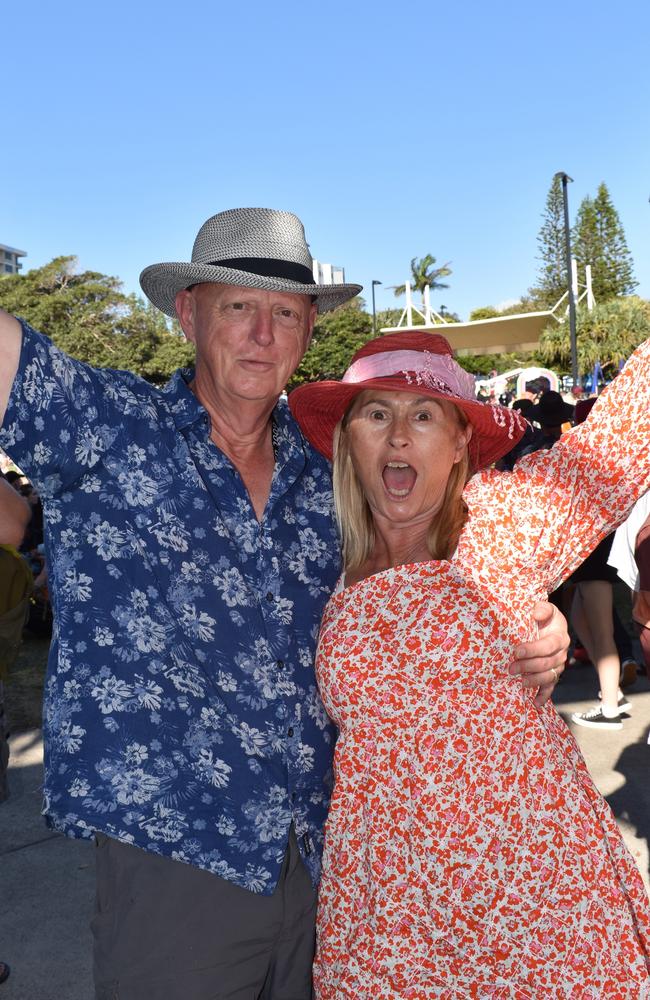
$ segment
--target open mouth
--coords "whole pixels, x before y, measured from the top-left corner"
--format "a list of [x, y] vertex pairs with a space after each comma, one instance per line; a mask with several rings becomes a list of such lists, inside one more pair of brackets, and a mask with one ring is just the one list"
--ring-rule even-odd
[[403, 462], [392, 461], [385, 465], [382, 474], [383, 483], [388, 494], [397, 499], [402, 499], [408, 496], [411, 492], [415, 484], [417, 477], [416, 471], [409, 465]]

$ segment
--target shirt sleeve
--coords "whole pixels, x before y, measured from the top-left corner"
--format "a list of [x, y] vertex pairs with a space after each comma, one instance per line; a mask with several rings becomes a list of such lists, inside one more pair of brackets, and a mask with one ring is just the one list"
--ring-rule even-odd
[[34, 483], [43, 498], [53, 497], [88, 473], [117, 442], [125, 413], [146, 409], [147, 403], [137, 391], [140, 379], [130, 373], [94, 368], [72, 358], [56, 347], [50, 340], [21, 320], [23, 334], [20, 360], [0, 435], [0, 445]]
[[552, 591], [583, 561], [601, 539], [623, 522], [637, 499], [650, 488], [650, 341], [646, 341], [633, 353], [624, 369], [601, 395], [585, 422], [565, 433], [550, 450], [540, 451], [521, 459], [510, 473], [488, 472], [479, 477], [475, 487], [471, 482], [467, 495], [470, 513], [476, 497], [480, 526], [493, 545], [508, 553], [513, 572], [536, 575], [543, 590]]

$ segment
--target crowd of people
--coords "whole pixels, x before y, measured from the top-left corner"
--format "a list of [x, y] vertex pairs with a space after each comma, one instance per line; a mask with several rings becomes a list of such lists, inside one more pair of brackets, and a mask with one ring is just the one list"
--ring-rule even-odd
[[564, 666], [569, 638], [563, 617], [547, 599], [650, 487], [647, 457], [650, 348], [643, 344], [582, 426], [511, 461], [529, 428], [518, 407], [480, 403], [445, 339], [426, 332], [373, 339], [357, 353], [343, 378], [281, 394], [308, 346], [316, 316], [359, 293], [359, 285], [318, 285], [301, 221], [289, 212], [237, 208], [211, 217], [199, 230], [189, 262], [151, 264], [140, 279], [152, 304], [177, 320], [197, 351], [194, 372], [178, 372], [162, 391], [129, 373], [94, 369], [67, 356], [25, 322], [0, 313], [0, 444], [37, 490], [45, 521], [48, 587], [55, 610], [43, 719], [45, 819], [56, 831], [96, 841], [97, 899], [92, 922], [96, 1000], [194, 1000], [213, 995], [271, 1000], [427, 1000], [431, 997], [593, 995], [622, 999], [650, 988], [650, 903], [610, 811], [594, 787], [575, 743], [549, 699]]

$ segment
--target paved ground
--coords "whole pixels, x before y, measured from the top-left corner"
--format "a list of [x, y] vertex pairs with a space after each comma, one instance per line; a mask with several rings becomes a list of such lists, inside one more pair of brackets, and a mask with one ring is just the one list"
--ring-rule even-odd
[[[94, 891], [93, 847], [85, 842], [72, 841], [48, 832], [40, 816], [41, 752], [40, 731], [18, 733], [13, 739], [10, 771], [11, 798], [0, 806], [0, 958], [12, 964], [12, 975], [0, 989], [0, 1000], [92, 1000], [91, 941], [88, 923], [92, 911]], [[604, 734], [575, 726], [575, 732], [595, 780], [617, 816], [625, 838], [649, 887], [650, 787], [648, 780], [650, 749], [646, 741], [650, 723], [650, 684], [641, 678], [629, 694], [634, 708], [622, 731]], [[589, 706], [596, 693], [595, 675], [589, 667], [578, 667], [566, 672], [556, 692], [556, 705], [567, 721], [571, 711]]]

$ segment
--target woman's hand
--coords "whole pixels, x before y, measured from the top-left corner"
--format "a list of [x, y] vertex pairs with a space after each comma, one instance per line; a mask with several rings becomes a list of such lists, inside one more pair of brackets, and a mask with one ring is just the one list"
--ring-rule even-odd
[[533, 618], [538, 624], [538, 638], [517, 646], [514, 651], [515, 658], [509, 669], [512, 675], [521, 675], [523, 688], [539, 688], [533, 703], [539, 708], [543, 706], [551, 696], [556, 683], [566, 664], [567, 652], [570, 642], [567, 621], [560, 611], [552, 603], [540, 601], [533, 607]]

